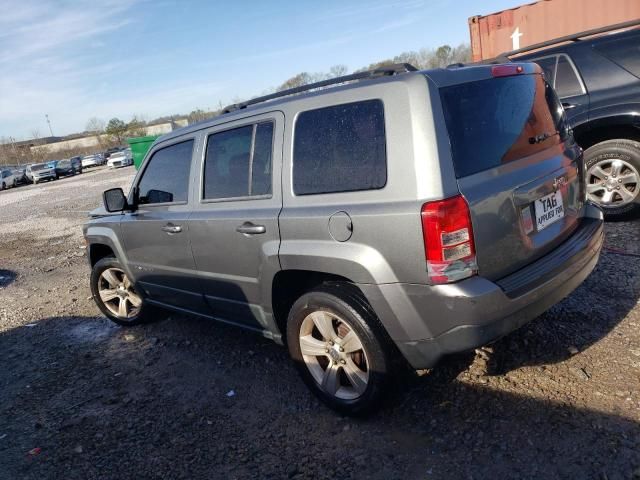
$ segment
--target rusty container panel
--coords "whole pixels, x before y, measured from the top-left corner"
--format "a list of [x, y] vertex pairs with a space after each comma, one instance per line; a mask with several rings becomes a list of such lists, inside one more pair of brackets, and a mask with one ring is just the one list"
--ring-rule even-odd
[[640, 0], [543, 0], [484, 16], [476, 16], [468, 18], [473, 62], [495, 57], [499, 54], [541, 42], [591, 29], [598, 28], [640, 18]]

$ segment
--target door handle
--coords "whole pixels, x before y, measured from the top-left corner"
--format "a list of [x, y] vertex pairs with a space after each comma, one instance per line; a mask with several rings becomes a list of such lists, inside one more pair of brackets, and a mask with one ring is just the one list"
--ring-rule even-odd
[[258, 234], [262, 234], [266, 232], [266, 227], [263, 225], [256, 225], [251, 222], [246, 222], [236, 228], [236, 232], [248, 235]]
[[167, 232], [165, 233], [173, 234], [182, 232], [182, 227], [178, 225], [175, 225], [171, 223], [168, 223], [168, 224], [162, 227], [162, 231]]
[[577, 104], [567, 103], [563, 102], [562, 105], [565, 110], [569, 110], [577, 107], [578, 106]]

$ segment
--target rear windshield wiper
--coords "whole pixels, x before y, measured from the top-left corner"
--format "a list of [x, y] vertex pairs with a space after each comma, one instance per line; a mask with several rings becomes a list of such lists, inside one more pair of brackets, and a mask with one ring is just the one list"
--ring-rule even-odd
[[540, 143], [551, 137], [553, 135], [546, 132], [544, 132], [540, 134], [529, 138], [529, 143], [531, 144], [535, 144]]

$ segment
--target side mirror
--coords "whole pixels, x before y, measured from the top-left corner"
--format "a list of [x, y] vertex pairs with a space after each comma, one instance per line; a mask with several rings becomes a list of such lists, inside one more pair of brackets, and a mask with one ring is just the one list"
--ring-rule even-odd
[[103, 192], [103, 201], [105, 208], [108, 212], [120, 212], [128, 208], [127, 200], [122, 189], [123, 188], [113, 188]]

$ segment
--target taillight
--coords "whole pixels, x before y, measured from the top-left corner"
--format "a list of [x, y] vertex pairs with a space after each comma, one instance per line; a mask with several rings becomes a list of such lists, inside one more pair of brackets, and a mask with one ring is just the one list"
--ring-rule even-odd
[[500, 77], [511, 76], [523, 73], [525, 69], [520, 65], [507, 64], [503, 65], [495, 65], [491, 67], [491, 73], [493, 77]]
[[428, 274], [432, 282], [438, 284], [454, 282], [476, 274], [477, 270], [474, 241], [469, 208], [464, 198], [460, 195], [443, 200], [426, 203], [422, 206], [421, 213], [426, 260]]

